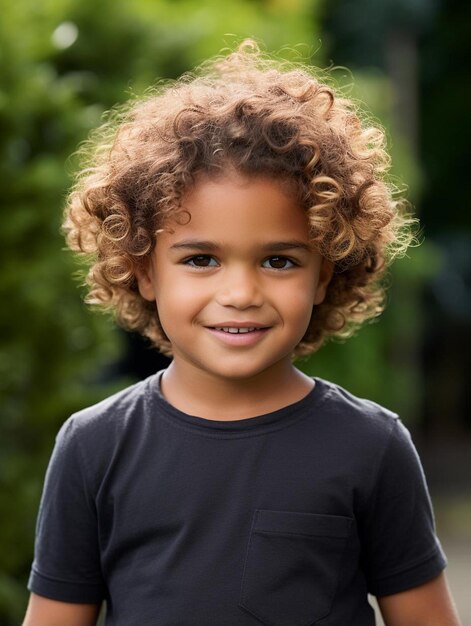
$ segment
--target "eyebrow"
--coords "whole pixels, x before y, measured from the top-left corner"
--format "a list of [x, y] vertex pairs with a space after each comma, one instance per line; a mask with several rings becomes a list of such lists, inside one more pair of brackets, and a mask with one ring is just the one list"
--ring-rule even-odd
[[218, 246], [215, 242], [200, 240], [185, 240], [172, 245], [170, 249], [181, 249], [204, 250], [214, 250], [218, 248]]
[[[268, 251], [280, 251], [298, 249], [307, 251], [311, 251], [311, 246], [304, 242], [297, 240], [290, 241], [276, 241], [263, 244], [262, 249]], [[187, 249], [203, 251], [212, 251], [217, 249], [220, 247], [216, 242], [201, 240], [184, 240], [171, 246], [171, 249]]]

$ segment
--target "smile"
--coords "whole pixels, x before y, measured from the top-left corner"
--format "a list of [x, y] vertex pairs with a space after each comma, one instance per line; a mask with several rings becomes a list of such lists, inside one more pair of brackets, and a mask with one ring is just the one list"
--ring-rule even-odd
[[217, 330], [225, 332], [234, 334], [245, 333], [253, 332], [254, 331], [258, 329], [255, 327], [250, 327], [246, 328], [240, 327], [215, 327], [215, 330]]
[[225, 345], [236, 347], [247, 347], [255, 345], [264, 338], [270, 329], [270, 327], [264, 326], [247, 325], [241, 326], [227, 325], [209, 326], [205, 328], [220, 342]]

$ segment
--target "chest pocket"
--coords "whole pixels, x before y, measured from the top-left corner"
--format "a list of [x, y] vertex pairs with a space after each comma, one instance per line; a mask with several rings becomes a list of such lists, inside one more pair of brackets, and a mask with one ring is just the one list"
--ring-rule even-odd
[[354, 521], [347, 517], [283, 511], [255, 510], [245, 561], [239, 606], [247, 610], [268, 626], [308, 626], [327, 616], [331, 611], [340, 572], [342, 555]]

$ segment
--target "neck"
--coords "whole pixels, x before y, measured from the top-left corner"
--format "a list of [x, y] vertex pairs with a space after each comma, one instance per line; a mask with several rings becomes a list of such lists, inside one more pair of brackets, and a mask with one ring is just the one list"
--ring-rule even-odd
[[183, 412], [213, 420], [231, 420], [244, 419], [268, 413], [292, 404], [307, 395], [314, 385], [313, 381], [295, 368], [289, 360], [281, 362], [269, 370], [248, 378], [228, 378], [215, 376], [192, 365], [174, 360], [164, 374], [161, 382], [163, 395], [168, 402]]

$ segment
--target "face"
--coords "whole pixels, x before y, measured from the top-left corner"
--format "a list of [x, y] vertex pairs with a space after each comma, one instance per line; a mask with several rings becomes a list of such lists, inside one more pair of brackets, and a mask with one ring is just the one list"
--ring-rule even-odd
[[187, 374], [203, 373], [219, 380], [245, 380], [273, 374], [291, 364], [291, 354], [306, 332], [314, 305], [322, 302], [331, 274], [331, 267], [309, 246], [309, 234], [306, 215], [285, 186], [271, 178], [233, 176], [215, 179], [203, 178], [185, 197], [183, 206], [192, 218], [185, 224], [172, 223], [160, 233], [147, 270], [139, 276], [140, 293], [145, 299], [155, 301], [161, 325], [172, 345], [174, 358], [173, 367]]

